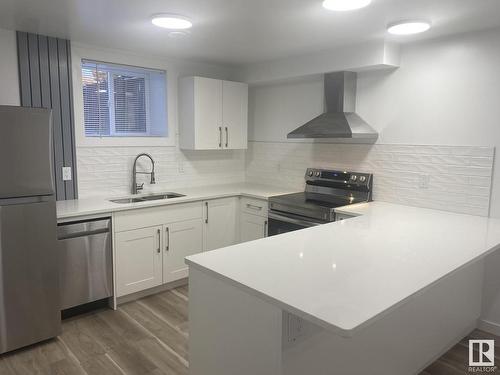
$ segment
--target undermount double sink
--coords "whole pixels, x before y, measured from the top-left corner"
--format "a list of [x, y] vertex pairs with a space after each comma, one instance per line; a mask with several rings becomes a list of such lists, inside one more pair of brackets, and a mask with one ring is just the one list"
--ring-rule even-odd
[[111, 199], [110, 202], [122, 204], [125, 204], [134, 203], [151, 201], [169, 199], [181, 197], [184, 197], [185, 195], [177, 193], [169, 192], [167, 193], [163, 193], [151, 195], [138, 196], [138, 197], [125, 198]]

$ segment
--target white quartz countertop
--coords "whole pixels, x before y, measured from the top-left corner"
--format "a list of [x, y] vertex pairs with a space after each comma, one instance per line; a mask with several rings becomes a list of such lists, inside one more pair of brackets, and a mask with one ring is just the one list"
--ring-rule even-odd
[[359, 329], [369, 324], [449, 274], [499, 248], [500, 240], [500, 220], [378, 202], [372, 202], [341, 208], [339, 212], [358, 217], [258, 240], [192, 256], [185, 258], [189, 265], [210, 273], [284, 309], [344, 336], [351, 336]]
[[[110, 202], [110, 199], [122, 198], [131, 196], [109, 197], [99, 197], [60, 201], [57, 202], [57, 215], [58, 219], [65, 219], [83, 216], [106, 214], [110, 214], [114, 212], [133, 209], [158, 206], [210, 199], [234, 196], [238, 195], [262, 199], [266, 199], [271, 196], [290, 193], [296, 191], [277, 187], [258, 184], [243, 183], [241, 184], [235, 184], [215, 185], [199, 187], [172, 189], [174, 192], [184, 194], [184, 197], [144, 202], [130, 203], [123, 204]], [[158, 191], [157, 194], [166, 191]]]

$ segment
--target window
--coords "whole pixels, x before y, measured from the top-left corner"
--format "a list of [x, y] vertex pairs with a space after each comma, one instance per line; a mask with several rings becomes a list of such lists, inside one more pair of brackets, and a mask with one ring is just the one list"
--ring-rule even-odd
[[166, 80], [164, 71], [133, 67], [82, 60], [82, 84], [84, 107], [85, 137], [168, 137], [166, 101]]

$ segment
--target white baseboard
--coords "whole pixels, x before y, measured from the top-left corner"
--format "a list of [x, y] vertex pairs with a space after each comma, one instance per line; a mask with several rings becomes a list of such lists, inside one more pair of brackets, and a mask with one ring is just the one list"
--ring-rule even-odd
[[144, 297], [159, 293], [176, 288], [180, 286], [187, 285], [188, 283], [188, 278], [185, 278], [165, 284], [145, 290], [134, 293], [117, 298], [117, 305], [120, 305], [129, 302], [137, 300]]
[[497, 336], [500, 336], [500, 324], [498, 323], [493, 322], [481, 319], [479, 319], [478, 322], [478, 329], [493, 334]]

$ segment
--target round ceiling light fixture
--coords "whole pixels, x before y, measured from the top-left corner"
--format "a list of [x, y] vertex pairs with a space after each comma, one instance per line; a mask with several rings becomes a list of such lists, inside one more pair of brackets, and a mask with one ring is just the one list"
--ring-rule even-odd
[[322, 4], [324, 8], [329, 10], [336, 11], [345, 11], [354, 10], [366, 7], [370, 4], [372, 0], [324, 0]]
[[191, 28], [193, 25], [190, 19], [186, 17], [178, 15], [172, 14], [156, 14], [151, 17], [151, 21], [153, 25], [171, 30], [183, 30]]
[[390, 34], [397, 35], [409, 35], [421, 33], [429, 30], [431, 26], [430, 22], [425, 21], [421, 20], [408, 20], [404, 21], [400, 21], [392, 23], [387, 26], [387, 30]]

